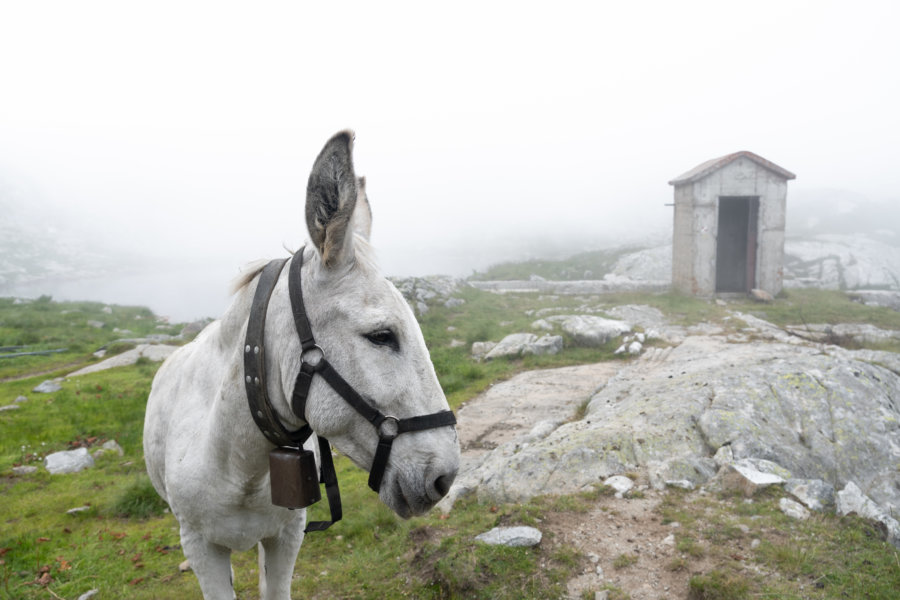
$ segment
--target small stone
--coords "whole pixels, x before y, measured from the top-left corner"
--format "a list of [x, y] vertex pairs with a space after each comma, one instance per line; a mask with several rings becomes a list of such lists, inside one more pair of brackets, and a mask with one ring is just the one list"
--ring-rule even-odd
[[18, 404], [11, 404], [13, 405], [0, 406], [0, 412], [8, 411], [17, 410], [20, 408]]
[[713, 482], [725, 490], [734, 490], [742, 492], [746, 497], [750, 497], [763, 488], [773, 485], [783, 484], [785, 480], [781, 477], [768, 473], [761, 472], [746, 465], [732, 464], [723, 466], [715, 477]]
[[674, 487], [687, 490], [692, 490], [696, 487], [694, 485], [691, 481], [684, 479], [679, 480], [665, 480], [665, 484], [670, 487]]
[[542, 536], [542, 532], [532, 527], [518, 526], [516, 527], [496, 527], [475, 537], [475, 540], [491, 545], [502, 545], [510, 547], [523, 547], [534, 546], [540, 543]]
[[124, 451], [122, 447], [114, 440], [108, 440], [101, 445], [101, 450], [108, 452], [113, 452], [117, 453], [120, 457], [124, 456]]
[[805, 520], [809, 517], [810, 513], [804, 506], [797, 502], [788, 498], [781, 498], [779, 502], [779, 507], [782, 512], [789, 517], [799, 520]]
[[79, 448], [75, 450], [58, 452], [48, 455], [45, 459], [45, 466], [51, 474], [57, 474], [76, 473], [86, 468], [93, 467], [94, 463], [93, 459], [88, 452], [87, 448]]
[[609, 590], [602, 590], [600, 591], [596, 591], [594, 595], [594, 600], [608, 600], [609, 598]]
[[83, 512], [89, 511], [91, 507], [89, 506], [83, 506], [79, 507], [73, 508], [67, 510], [66, 513], [70, 515], [74, 515]]
[[89, 600], [99, 593], [99, 589], [92, 589], [82, 594], [78, 597], [78, 600]]
[[615, 496], [618, 498], [622, 498], [624, 494], [631, 490], [634, 486], [634, 482], [628, 477], [620, 475], [617, 475], [610, 477], [603, 481], [603, 485], [605, 485], [613, 488], [616, 492]]
[[675, 538], [674, 534], [669, 534], [667, 537], [662, 540], [661, 545], [669, 546], [674, 547], [675, 545]]
[[54, 393], [62, 389], [60, 385], [56, 382], [52, 380], [46, 380], [36, 387], [31, 391], [38, 393]]
[[602, 567], [599, 565], [597, 565], [595, 570], [596, 574], [596, 575], [602, 579], [604, 575], [604, 571]]
[[106, 325], [103, 322], [94, 320], [88, 320], [87, 323], [88, 326], [99, 329], [103, 328]]
[[453, 338], [450, 342], [449, 345], [450, 348], [455, 348], [465, 346], [466, 344], [464, 341]]
[[750, 544], [751, 549], [755, 549], [758, 548], [761, 542], [759, 538], [751, 540], [751, 546]]
[[733, 453], [731, 445], [722, 445], [716, 452], [713, 459], [718, 466], [721, 467], [734, 462]]
[[531, 323], [531, 328], [536, 330], [547, 331], [553, 331], [553, 325], [545, 319], [539, 319]]
[[773, 297], [770, 293], [766, 291], [761, 289], [755, 288], [750, 291], [750, 295], [754, 300], [765, 303], [770, 303], [774, 301]]
[[596, 554], [592, 552], [587, 554], [588, 557], [590, 561], [594, 564], [595, 564], [599, 563], [600, 557]]
[[803, 479], [789, 479], [785, 485], [785, 490], [809, 508], [813, 510], [821, 511], [834, 506], [835, 500], [835, 494], [834, 487], [830, 484], [824, 481], [816, 479], [809, 480]]
[[178, 568], [180, 572], [186, 572], [191, 570], [191, 566], [189, 560], [184, 560], [184, 561], [180, 563]]
[[22, 395], [21, 395], [17, 397], [14, 402], [18, 403], [22, 403], [27, 401], [28, 399], [26, 396]]
[[629, 354], [636, 355], [640, 353], [642, 349], [642, 344], [638, 341], [634, 341], [629, 344], [628, 349]]
[[17, 466], [12, 468], [12, 472], [16, 475], [24, 475], [31, 474], [37, 472], [38, 468], [35, 466]]

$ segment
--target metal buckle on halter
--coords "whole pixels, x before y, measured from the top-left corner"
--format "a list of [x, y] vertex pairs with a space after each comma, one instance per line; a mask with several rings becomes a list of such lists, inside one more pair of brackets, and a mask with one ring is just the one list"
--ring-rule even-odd
[[385, 416], [378, 427], [378, 431], [380, 439], [385, 440], [392, 440], [399, 436], [399, 419], [393, 416]]
[[306, 363], [315, 368], [321, 364], [325, 357], [324, 351], [317, 343], [312, 345], [301, 352], [301, 363]]

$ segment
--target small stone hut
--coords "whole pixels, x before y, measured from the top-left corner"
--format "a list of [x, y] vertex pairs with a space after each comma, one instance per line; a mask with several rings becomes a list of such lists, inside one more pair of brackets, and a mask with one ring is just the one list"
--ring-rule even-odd
[[762, 289], [774, 296], [782, 290], [787, 181], [795, 178], [794, 174], [751, 152], [741, 151], [705, 162], [669, 182], [674, 188], [673, 289], [687, 294], [710, 297], [718, 293], [745, 293], [755, 288]]

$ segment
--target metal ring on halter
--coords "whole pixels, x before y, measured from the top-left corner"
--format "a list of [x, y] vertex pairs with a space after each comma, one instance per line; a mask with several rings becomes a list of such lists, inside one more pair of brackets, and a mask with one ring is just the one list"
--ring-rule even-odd
[[[301, 362], [310, 364], [312, 367], [316, 367], [323, 361], [325, 356], [324, 351], [318, 344], [315, 344], [302, 351], [301, 356]], [[315, 360], [309, 360], [311, 352], [315, 355]]]
[[[387, 440], [394, 440], [399, 434], [399, 419], [393, 416], [385, 416], [378, 428], [379, 438]], [[390, 420], [390, 423], [387, 427], [385, 426]]]

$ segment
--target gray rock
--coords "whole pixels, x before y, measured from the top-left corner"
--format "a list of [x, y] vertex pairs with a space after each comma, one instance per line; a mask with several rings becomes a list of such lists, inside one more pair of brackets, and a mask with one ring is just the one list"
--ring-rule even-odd
[[520, 526], [514, 527], [496, 527], [475, 537], [475, 540], [491, 545], [502, 545], [512, 547], [527, 547], [534, 546], [540, 543], [542, 538], [542, 534], [539, 530], [532, 527]]
[[75, 515], [82, 512], [86, 512], [90, 510], [92, 508], [89, 506], [82, 506], [73, 508], [67, 510], [66, 513], [70, 515]]
[[669, 487], [674, 487], [687, 490], [689, 491], [695, 489], [694, 485], [691, 481], [684, 479], [680, 480], [665, 480], [665, 485]]
[[28, 399], [27, 397], [23, 395], [20, 395], [13, 401], [17, 403], [22, 403], [27, 401]]
[[598, 347], [613, 339], [631, 331], [631, 326], [624, 322], [591, 315], [559, 315], [548, 317], [547, 320], [553, 322], [559, 322], [564, 332], [571, 336], [578, 345], [589, 347]]
[[611, 487], [616, 491], [615, 495], [617, 498], [621, 498], [634, 487], [634, 482], [628, 477], [620, 475], [615, 475], [604, 480], [602, 484]]
[[26, 475], [35, 473], [39, 469], [35, 466], [16, 466], [12, 468], [12, 472], [16, 475]]
[[78, 597], [78, 600], [89, 600], [99, 593], [99, 589], [92, 589], [82, 594]]
[[447, 308], [454, 308], [465, 304], [465, 300], [461, 299], [462, 298], [451, 297], [444, 302], [444, 306]]
[[179, 348], [178, 346], [159, 344], [141, 344], [135, 348], [114, 356], [95, 364], [90, 365], [69, 374], [68, 377], [76, 377], [112, 368], [131, 365], [135, 364], [141, 357], [154, 362], [160, 362], [164, 360]]
[[852, 300], [863, 303], [869, 306], [879, 306], [889, 308], [896, 311], [900, 311], [900, 291], [876, 290], [858, 290], [847, 294]]
[[88, 320], [87, 323], [88, 326], [99, 329], [104, 327], [106, 325], [103, 322], [94, 320]]
[[809, 508], [813, 510], [820, 511], [833, 508], [835, 503], [835, 491], [832, 485], [819, 479], [797, 479], [793, 478], [786, 481], [785, 486], [785, 490]]
[[525, 346], [522, 350], [522, 355], [555, 355], [562, 351], [563, 347], [563, 340], [562, 336], [556, 335], [544, 335], [531, 344]]
[[788, 517], [799, 520], [806, 520], [810, 515], [809, 511], [804, 506], [797, 502], [788, 498], [781, 498], [779, 502], [779, 509]]
[[524, 349], [529, 346], [533, 345], [538, 339], [536, 335], [531, 333], [515, 333], [506, 336], [493, 348], [483, 357], [488, 360], [504, 357], [516, 357], [522, 355]]
[[482, 342], [474, 342], [472, 345], [471, 352], [472, 358], [479, 361], [483, 359], [497, 344], [496, 342], [488, 341]]
[[14, 404], [10, 405], [0, 406], [0, 412], [10, 411], [14, 410], [18, 410], [20, 408], [18, 404]]
[[628, 346], [627, 350], [629, 354], [634, 355], [640, 354], [642, 347], [642, 343], [636, 340], [631, 342]]
[[766, 303], [770, 303], [774, 302], [774, 297], [768, 292], [761, 289], [755, 288], [750, 291], [750, 297], [759, 302]]
[[772, 485], [778, 485], [783, 484], [785, 480], [777, 475], [759, 471], [752, 467], [745, 465], [734, 463], [721, 468], [711, 485], [718, 489], [741, 492], [745, 497], [751, 497], [761, 490]]
[[51, 380], [46, 380], [36, 387], [31, 391], [38, 393], [54, 393], [59, 391], [63, 388], [55, 381]]
[[98, 449], [93, 452], [93, 455], [95, 458], [103, 455], [109, 453], [115, 453], [120, 457], [124, 456], [124, 451], [122, 447], [114, 440], [108, 440]]
[[93, 459], [88, 452], [87, 448], [79, 448], [75, 450], [56, 452], [45, 457], [45, 466], [51, 474], [57, 474], [76, 473], [86, 468], [93, 467], [94, 463]]
[[616, 473], [647, 468], [652, 486], [663, 489], [668, 481], [687, 480], [696, 486], [705, 484], [716, 472], [720, 465], [754, 458], [747, 466], [758, 471], [771, 463], [785, 470], [780, 478], [819, 479], [840, 488], [853, 478], [876, 503], [900, 514], [900, 491], [896, 487], [896, 450], [900, 444], [900, 375], [842, 350], [830, 355], [810, 347], [778, 343], [731, 344], [718, 337], [690, 336], [662, 361], [635, 361], [627, 365], [590, 399], [583, 419], [563, 424], [547, 436], [513, 452], [493, 451], [477, 486], [479, 500], [518, 502], [539, 494], [578, 492]]
[[552, 331], [554, 328], [551, 323], [544, 319], [538, 319], [531, 324], [531, 328], [536, 330], [545, 331]]
[[900, 548], [900, 523], [863, 493], [855, 483], [850, 480], [842, 490], [837, 493], [836, 508], [837, 514], [844, 515], [855, 513], [861, 517], [882, 523], [886, 527], [888, 541], [896, 547]]

